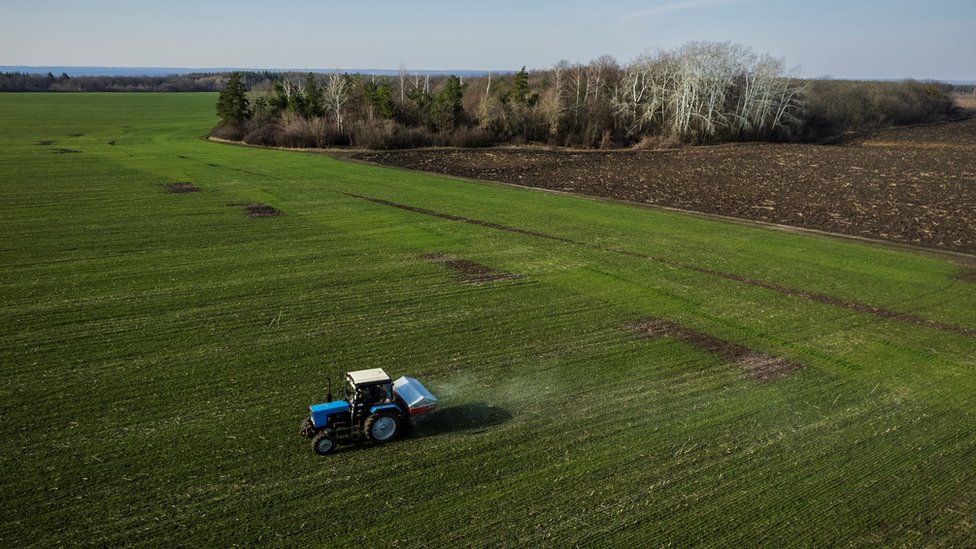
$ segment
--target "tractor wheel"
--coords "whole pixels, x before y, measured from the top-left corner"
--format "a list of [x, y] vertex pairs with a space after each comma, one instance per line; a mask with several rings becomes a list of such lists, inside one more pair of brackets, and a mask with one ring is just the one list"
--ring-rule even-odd
[[383, 443], [394, 439], [400, 430], [400, 418], [395, 414], [384, 411], [380, 411], [367, 418], [364, 424], [364, 430], [365, 434], [369, 440], [375, 443]]
[[312, 440], [312, 450], [319, 455], [326, 455], [332, 452], [336, 446], [336, 438], [335, 431], [331, 429], [325, 429], [317, 434]]
[[300, 436], [307, 438], [311, 438], [315, 433], [315, 428], [310, 418], [306, 418], [301, 421], [300, 427]]

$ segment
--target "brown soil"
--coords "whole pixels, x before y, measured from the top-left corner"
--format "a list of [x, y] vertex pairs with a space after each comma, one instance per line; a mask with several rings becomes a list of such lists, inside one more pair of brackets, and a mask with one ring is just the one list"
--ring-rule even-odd
[[491, 267], [468, 260], [456, 258], [447, 254], [435, 253], [426, 253], [419, 256], [424, 260], [440, 264], [455, 272], [458, 279], [462, 284], [471, 285], [479, 285], [518, 278], [518, 274], [497, 270]]
[[248, 216], [252, 218], [263, 217], [275, 217], [283, 215], [283, 212], [271, 206], [259, 203], [249, 203], [245, 205], [245, 207]]
[[63, 148], [55, 148], [53, 150], [55, 154], [63, 154], [80, 153], [83, 151], [73, 149]]
[[671, 321], [650, 317], [629, 324], [628, 328], [647, 338], [672, 337], [682, 340], [705, 352], [713, 354], [738, 366], [746, 376], [760, 382], [770, 382], [802, 369], [803, 365], [787, 359], [770, 355], [693, 330]]
[[976, 111], [976, 94], [956, 94], [954, 98], [956, 105], [964, 109], [972, 111]]
[[774, 144], [745, 144], [660, 151], [577, 151], [536, 149], [418, 150], [359, 153], [354, 158], [381, 164], [663, 206], [976, 254], [976, 118], [959, 122], [877, 131], [844, 139], [842, 145]]
[[166, 185], [166, 193], [178, 194], [200, 192], [200, 188], [189, 182], [177, 182]]
[[48, 146], [52, 145], [57, 142], [54, 140], [41, 140], [36, 143], [37, 145], [44, 146]]
[[761, 352], [751, 352], [739, 357], [736, 361], [736, 365], [740, 367], [746, 376], [761, 382], [769, 382], [784, 377], [802, 369], [803, 365], [781, 357], [772, 356]]
[[602, 251], [644, 259], [677, 268], [690, 270], [704, 274], [750, 285], [798, 298], [846, 309], [860, 313], [957, 334], [976, 339], [976, 329], [932, 320], [909, 314], [890, 310], [863, 303], [848, 301], [827, 295], [789, 287], [732, 273], [723, 272], [630, 251], [611, 248], [543, 233], [455, 215], [397, 203], [377, 198], [349, 193], [342, 193], [348, 196], [378, 204], [451, 221], [482, 226], [508, 232], [542, 238]]

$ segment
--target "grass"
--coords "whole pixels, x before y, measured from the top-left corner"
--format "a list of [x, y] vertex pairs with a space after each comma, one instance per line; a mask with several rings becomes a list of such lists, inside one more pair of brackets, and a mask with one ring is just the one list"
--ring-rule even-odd
[[[340, 162], [323, 155], [244, 148], [199, 140], [214, 123], [215, 94], [1, 94], [0, 99], [0, 311], [4, 320], [0, 332], [0, 542], [7, 546], [76, 544], [107, 545], [572, 545], [761, 545], [972, 545], [976, 539], [976, 436], [972, 432], [976, 399], [976, 339], [771, 291], [674, 264], [726, 272], [971, 329], [976, 328], [976, 285], [956, 279], [963, 267], [935, 256], [730, 224], [672, 213]], [[326, 377], [373, 366], [420, 378], [443, 402], [437, 417], [411, 437], [380, 447], [348, 447], [329, 458], [317, 458], [297, 434], [298, 422], [326, 392]], [[736, 366], [676, 338], [639, 339], [624, 326], [646, 316], [662, 317], [734, 343], [801, 362], [804, 370], [764, 385], [746, 377]], [[516, 279], [481, 285], [462, 285], [448, 268], [419, 256], [437, 252], [521, 275]], [[354, 198], [349, 193], [564, 238], [572, 243], [448, 219]], [[282, 210], [282, 217], [249, 218], [241, 205], [256, 201]], [[202, 192], [167, 194], [173, 182], [194, 183]]]

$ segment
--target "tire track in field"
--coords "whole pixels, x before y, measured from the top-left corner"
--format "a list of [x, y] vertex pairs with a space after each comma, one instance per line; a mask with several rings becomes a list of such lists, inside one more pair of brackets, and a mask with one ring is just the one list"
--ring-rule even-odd
[[649, 260], [664, 265], [696, 272], [765, 289], [786, 295], [881, 318], [942, 331], [976, 339], [976, 329], [937, 321], [918, 316], [886, 309], [863, 303], [848, 301], [828, 295], [794, 288], [741, 275], [706, 268], [630, 251], [604, 247], [585, 242], [540, 232], [408, 205], [368, 196], [342, 192], [343, 195], [376, 204], [461, 223], [481, 226], [507, 232], [571, 244], [596, 250]]

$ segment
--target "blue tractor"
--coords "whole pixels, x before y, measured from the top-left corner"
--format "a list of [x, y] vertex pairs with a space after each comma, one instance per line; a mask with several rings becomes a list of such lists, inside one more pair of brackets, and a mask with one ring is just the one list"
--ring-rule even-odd
[[392, 381], [383, 369], [371, 369], [346, 373], [343, 399], [334, 400], [330, 389], [326, 402], [310, 406], [310, 416], [301, 422], [300, 433], [303, 437], [310, 438], [313, 451], [320, 455], [326, 455], [332, 452], [340, 440], [344, 442], [369, 441], [375, 443], [384, 443], [396, 438], [413, 419], [435, 410], [437, 406], [437, 399], [416, 379], [405, 377]]

